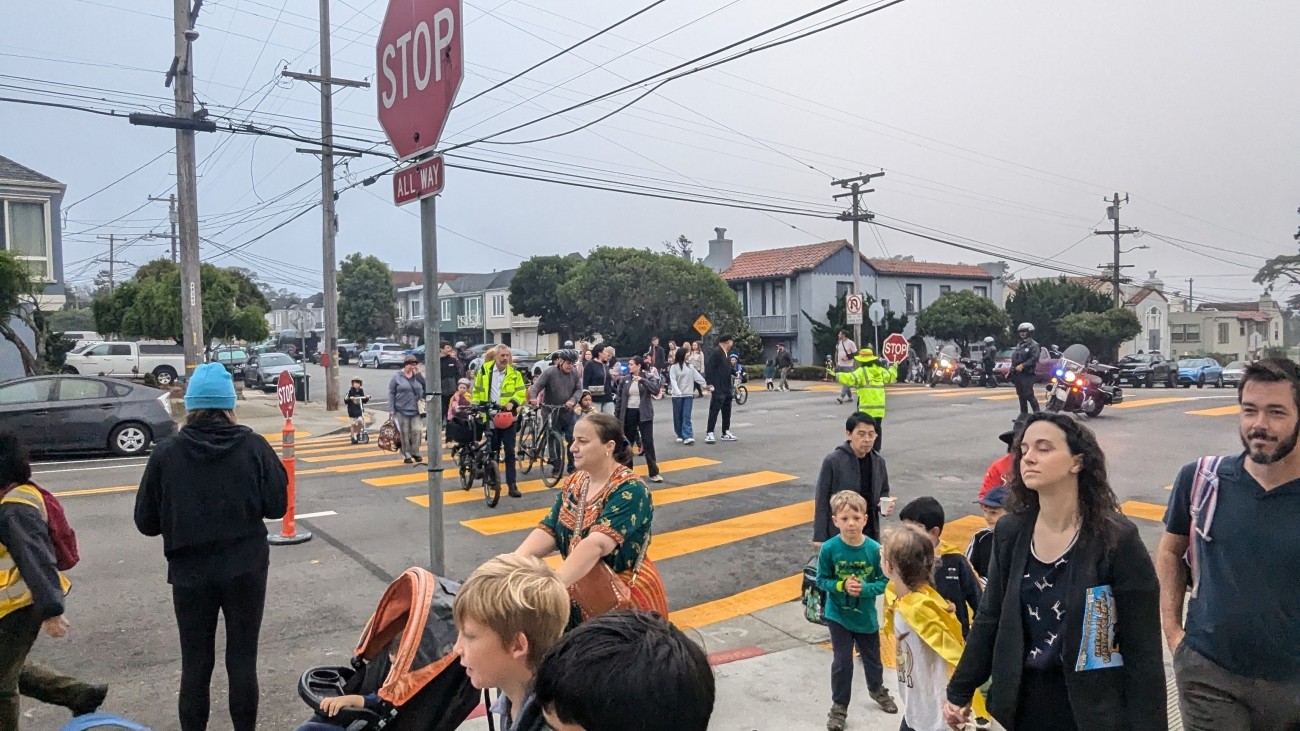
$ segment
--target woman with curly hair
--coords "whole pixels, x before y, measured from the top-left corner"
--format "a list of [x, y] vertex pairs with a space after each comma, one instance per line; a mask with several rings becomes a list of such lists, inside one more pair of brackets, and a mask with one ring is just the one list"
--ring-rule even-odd
[[1009, 488], [1008, 514], [997, 523], [988, 587], [967, 639], [967, 647], [949, 683], [943, 715], [951, 728], [959, 728], [969, 718], [971, 697], [991, 677], [987, 706], [991, 715], [1009, 731], [1046, 731], [1160, 729], [1167, 727], [1165, 683], [1159, 614], [1159, 591], [1153, 565], [1133, 523], [1120, 513], [1116, 497], [1108, 482], [1104, 456], [1093, 433], [1067, 415], [1034, 413], [1012, 448], [1017, 455]]

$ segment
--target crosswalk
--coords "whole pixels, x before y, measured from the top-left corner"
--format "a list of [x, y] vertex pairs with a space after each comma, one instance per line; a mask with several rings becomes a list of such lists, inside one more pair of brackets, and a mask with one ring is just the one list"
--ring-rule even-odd
[[[1184, 414], [1198, 416], [1235, 416], [1239, 410], [1235, 403], [1210, 407], [1212, 403], [1236, 399], [1236, 391], [1229, 389], [1163, 390], [1126, 389], [1124, 403], [1113, 405], [1107, 408], [1123, 410], [1138, 409], [1175, 404], [1182, 404], [1188, 407]], [[965, 388], [942, 386], [934, 388], [909, 384], [888, 387], [889, 397], [918, 398], [950, 401], [956, 403], [976, 401], [1016, 401], [1017, 395], [1005, 388], [989, 389], [974, 386]], [[830, 391], [838, 389], [828, 385], [817, 384], [807, 389], [813, 391]]]

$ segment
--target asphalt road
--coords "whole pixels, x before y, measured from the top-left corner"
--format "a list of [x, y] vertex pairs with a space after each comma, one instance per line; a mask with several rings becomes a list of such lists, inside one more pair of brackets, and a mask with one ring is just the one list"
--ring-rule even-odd
[[[656, 486], [653, 555], [664, 575], [675, 622], [698, 627], [728, 620], [796, 598], [800, 569], [809, 556], [812, 487], [823, 455], [843, 439], [843, 419], [852, 409], [835, 403], [836, 389], [767, 394], [759, 387], [734, 414], [735, 443], [703, 444], [705, 402], [694, 411], [698, 444], [689, 448], [673, 443], [669, 404], [662, 402], [655, 428], [665, 483]], [[271, 588], [262, 635], [262, 728], [291, 728], [306, 715], [296, 693], [297, 678], [309, 665], [343, 663], [387, 582], [407, 567], [428, 562], [427, 474], [379, 452], [374, 445], [353, 447], [343, 438], [308, 439], [299, 445], [298, 524], [315, 535], [306, 545], [272, 549]], [[41, 463], [37, 481], [60, 496], [81, 541], [82, 564], [71, 572], [74, 588], [69, 600], [70, 635], [62, 640], [40, 639], [33, 656], [94, 681], [112, 683], [108, 707], [157, 728], [173, 728], [180, 663], [160, 540], [139, 537], [130, 518], [143, 460], [100, 459]], [[1015, 416], [1016, 402], [1011, 390], [900, 387], [891, 388], [883, 443], [894, 493], [903, 502], [920, 495], [935, 495], [949, 512], [948, 538], [961, 545], [982, 522], [973, 503], [983, 471], [1004, 449], [997, 437]], [[1238, 450], [1233, 390], [1128, 390], [1129, 402], [1090, 421], [1107, 453], [1111, 483], [1153, 549], [1169, 484], [1180, 465], [1203, 455]], [[488, 510], [477, 490], [466, 493], [449, 484], [445, 525], [449, 575], [462, 578], [487, 557], [514, 549], [555, 497], [553, 492], [522, 475], [523, 496]], [[26, 728], [56, 728], [65, 713], [25, 699]], [[224, 709], [224, 674], [217, 668], [212, 729], [229, 728]], [[345, 367], [344, 378], [360, 371], [377, 395], [390, 374]]]

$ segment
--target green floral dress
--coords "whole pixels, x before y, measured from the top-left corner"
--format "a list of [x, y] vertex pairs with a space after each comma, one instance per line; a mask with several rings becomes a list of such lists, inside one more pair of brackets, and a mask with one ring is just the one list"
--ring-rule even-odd
[[[567, 558], [576, 544], [575, 535], [579, 540], [594, 532], [604, 533], [615, 541], [617, 548], [603, 559], [617, 575], [632, 570], [649, 546], [653, 511], [651, 496], [643, 481], [630, 470], [619, 468], [604, 487], [590, 485], [590, 474], [578, 470], [569, 477], [546, 518], [540, 524], [540, 528], [554, 536], [561, 556]], [[595, 495], [594, 503], [580, 522], [583, 487]]]

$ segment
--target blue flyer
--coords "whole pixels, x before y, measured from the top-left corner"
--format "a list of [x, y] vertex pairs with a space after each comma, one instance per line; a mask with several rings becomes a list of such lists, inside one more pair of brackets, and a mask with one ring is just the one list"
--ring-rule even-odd
[[1082, 640], [1078, 658], [1076, 662], [1075, 671], [1081, 671], [1122, 667], [1124, 663], [1116, 641], [1115, 631], [1116, 623], [1116, 608], [1112, 587], [1108, 585], [1101, 585], [1087, 589], [1083, 617]]

